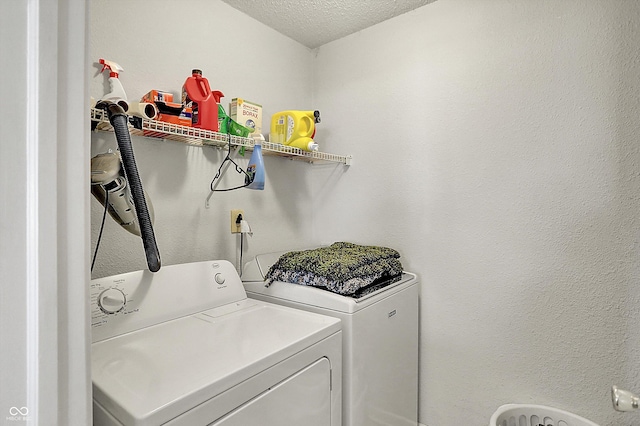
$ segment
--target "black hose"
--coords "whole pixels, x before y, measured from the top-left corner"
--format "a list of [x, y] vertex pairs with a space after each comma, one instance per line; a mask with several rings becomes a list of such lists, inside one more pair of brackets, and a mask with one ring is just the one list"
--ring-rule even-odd
[[126, 178], [129, 184], [139, 225], [148, 267], [151, 272], [157, 272], [161, 266], [161, 261], [153, 229], [145, 199], [142, 184], [138, 172], [128, 127], [128, 119], [126, 113], [120, 106], [115, 103], [107, 101], [102, 101], [98, 107], [102, 107], [106, 110], [110, 122], [114, 129], [121, 156]]

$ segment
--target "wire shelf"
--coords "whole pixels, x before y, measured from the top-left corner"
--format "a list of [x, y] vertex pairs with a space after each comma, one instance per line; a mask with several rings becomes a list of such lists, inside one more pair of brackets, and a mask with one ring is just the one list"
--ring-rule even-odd
[[[223, 147], [230, 143], [234, 146], [242, 146], [252, 150], [255, 143], [253, 139], [185, 126], [165, 122], [134, 117], [130, 117], [130, 131], [132, 135], [164, 139], [175, 141], [197, 146], [209, 145], [219, 147]], [[305, 161], [312, 163], [323, 162], [341, 163], [347, 166], [351, 165], [352, 156], [339, 155], [315, 151], [308, 152], [294, 147], [262, 141], [261, 146], [264, 154]], [[113, 131], [112, 127], [104, 110], [91, 108], [91, 119], [96, 125], [94, 129], [104, 131]]]

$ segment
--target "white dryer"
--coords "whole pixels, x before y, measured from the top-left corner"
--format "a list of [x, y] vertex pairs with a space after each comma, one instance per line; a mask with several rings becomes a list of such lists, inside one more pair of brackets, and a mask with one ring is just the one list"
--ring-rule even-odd
[[140, 271], [91, 280], [93, 405], [94, 425], [154, 426], [158, 425], [265, 426], [339, 426], [341, 422], [341, 327], [338, 319], [248, 299], [234, 266], [226, 261], [209, 261], [163, 267], [158, 273]]
[[418, 413], [418, 321], [419, 287], [416, 275], [404, 272], [399, 281], [393, 282], [359, 298], [343, 296], [323, 289], [301, 285], [275, 281], [266, 288], [264, 278], [269, 269], [285, 251], [259, 255], [245, 265], [242, 277], [248, 296], [255, 299], [340, 318], [342, 322], [343, 354], [343, 426], [416, 426]]

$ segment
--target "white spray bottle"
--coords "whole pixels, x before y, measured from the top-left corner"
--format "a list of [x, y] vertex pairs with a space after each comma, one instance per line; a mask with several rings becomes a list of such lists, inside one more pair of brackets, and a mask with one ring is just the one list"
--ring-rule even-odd
[[109, 77], [110, 92], [104, 95], [103, 100], [112, 100], [121, 106], [126, 112], [129, 108], [125, 91], [118, 77], [119, 73], [125, 70], [120, 65], [112, 61], [101, 58], [98, 62], [103, 65], [101, 72], [108, 68], [110, 74]]

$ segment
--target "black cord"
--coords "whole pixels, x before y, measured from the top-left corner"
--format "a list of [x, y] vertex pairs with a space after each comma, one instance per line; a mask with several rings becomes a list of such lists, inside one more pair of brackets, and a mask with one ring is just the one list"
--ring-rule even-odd
[[101, 239], [104, 227], [106, 215], [108, 208], [109, 192], [105, 189], [104, 188], [105, 194], [105, 206], [103, 214], [101, 226], [99, 234], [97, 241], [96, 246], [91, 265], [91, 273], [93, 270], [97, 254]]

